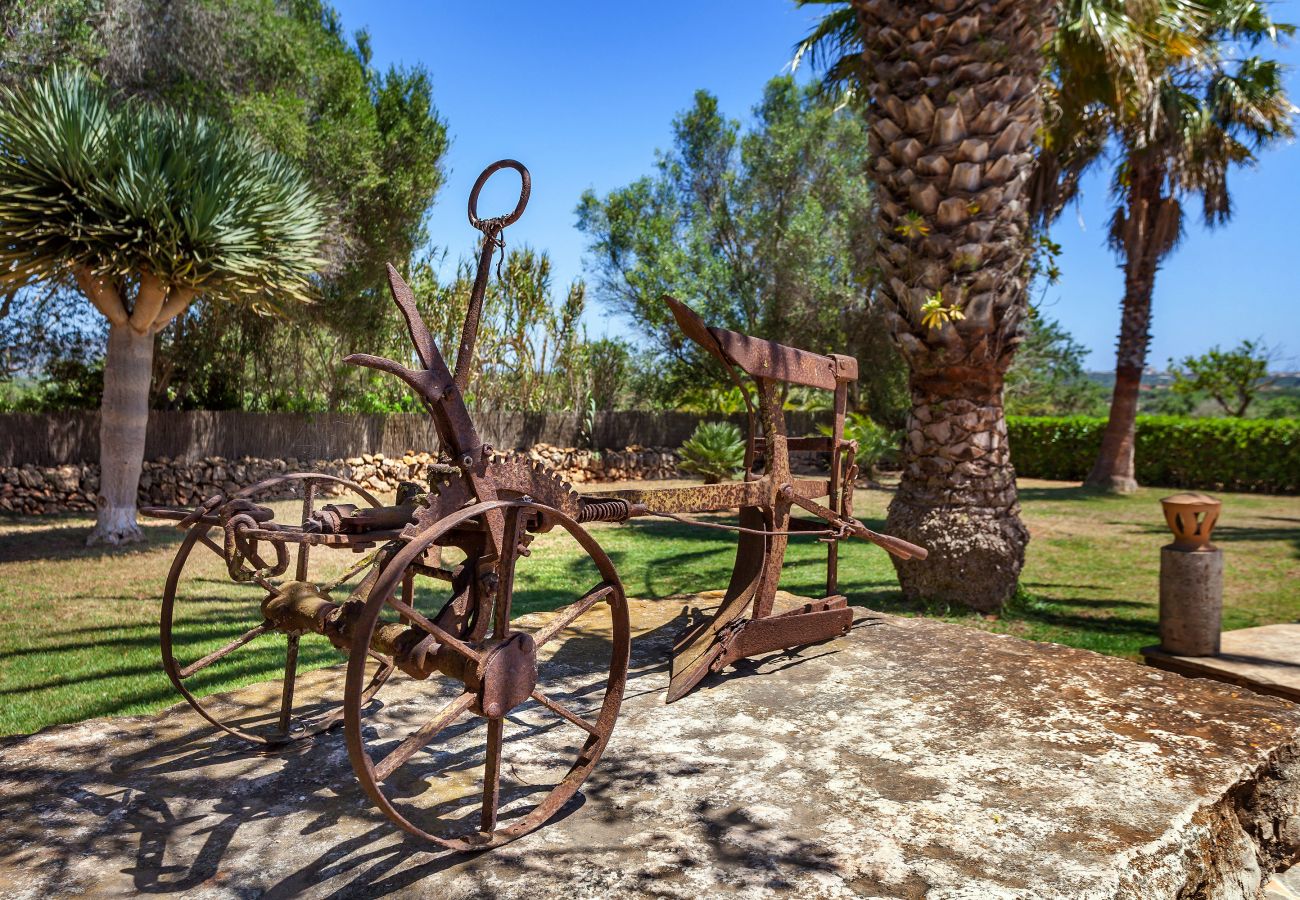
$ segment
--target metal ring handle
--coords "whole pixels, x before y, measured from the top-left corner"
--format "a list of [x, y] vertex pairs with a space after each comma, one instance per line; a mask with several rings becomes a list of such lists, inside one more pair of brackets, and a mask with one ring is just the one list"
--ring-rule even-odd
[[[483, 170], [472, 187], [468, 203], [468, 214], [470, 225], [479, 230], [483, 230], [488, 223], [499, 223], [499, 227], [503, 228], [512, 224], [521, 216], [529, 200], [531, 188], [531, 178], [528, 169], [520, 162], [510, 159], [504, 159], [493, 163]], [[486, 220], [479, 219], [477, 211], [477, 201], [481, 190], [492, 175], [504, 168], [512, 168], [519, 173], [521, 180], [521, 188], [519, 200], [513, 212], [505, 216]]]

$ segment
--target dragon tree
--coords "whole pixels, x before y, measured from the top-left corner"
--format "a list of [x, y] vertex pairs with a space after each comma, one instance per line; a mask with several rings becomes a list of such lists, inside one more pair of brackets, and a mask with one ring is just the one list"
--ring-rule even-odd
[[136, 519], [136, 500], [145, 447], [155, 335], [197, 300], [246, 302], [262, 308], [309, 299], [325, 215], [306, 178], [283, 158], [208, 120], [131, 100], [122, 102], [80, 69], [64, 69], [18, 87], [0, 91], [0, 286], [7, 291], [50, 280], [74, 286], [108, 322], [100, 430], [100, 480], [97, 522], [89, 541], [118, 544], [142, 538]]

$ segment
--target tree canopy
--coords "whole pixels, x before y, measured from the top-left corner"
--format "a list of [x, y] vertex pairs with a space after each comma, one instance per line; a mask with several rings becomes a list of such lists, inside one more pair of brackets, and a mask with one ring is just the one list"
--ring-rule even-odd
[[[193, 114], [178, 114], [137, 102], [115, 105], [108, 91], [77, 68], [56, 71], [21, 88], [0, 87], [0, 287], [13, 288], [70, 274], [110, 322], [127, 321], [138, 331], [159, 327], [181, 312], [195, 293], [214, 299], [247, 299], [262, 304], [309, 298], [325, 218], [320, 199], [297, 168], [279, 154], [256, 146], [246, 136]], [[133, 309], [113, 308], [95, 282], [138, 282], [140, 299]]]
[[873, 318], [869, 298], [872, 290], [870, 196], [864, 172], [868, 131], [861, 119], [820, 97], [817, 91], [786, 77], [770, 80], [747, 128], [722, 113], [715, 95], [698, 90], [691, 105], [673, 120], [673, 146], [659, 154], [654, 172], [603, 196], [585, 192], [577, 209], [579, 228], [588, 236], [595, 297], [630, 318], [668, 362], [669, 389], [678, 392], [683, 384], [720, 380], [677, 329], [662, 298], [667, 293], [690, 303], [710, 323], [817, 351], [851, 352], [886, 369], [897, 364]]
[[[383, 263], [408, 264], [414, 251], [428, 240], [422, 221], [444, 179], [442, 164], [448, 143], [446, 125], [433, 106], [431, 78], [422, 67], [374, 69], [365, 32], [348, 38], [337, 13], [321, 0], [228, 0], [19, 0], [7, 6], [5, 28], [0, 34], [0, 83], [21, 84], [63, 62], [80, 61], [118, 95], [192, 112], [243, 131], [308, 172], [314, 188], [326, 199], [327, 224], [323, 272], [316, 280], [316, 302], [277, 320], [250, 311], [200, 304], [163, 334], [155, 360], [154, 404], [182, 407], [337, 408], [351, 397], [397, 397], [401, 392], [374, 374], [343, 365], [342, 358], [356, 349], [384, 352], [401, 344], [402, 332], [386, 294]], [[10, 314], [28, 325], [48, 318], [63, 300], [42, 290], [14, 298]], [[7, 349], [34, 362], [43, 350], [30, 346]], [[265, 361], [293, 359], [294, 366], [267, 365]], [[6, 339], [32, 329], [6, 328]]]
[[1260, 392], [1271, 383], [1268, 377], [1269, 357], [1268, 350], [1257, 341], [1246, 340], [1234, 348], [1225, 351], [1216, 345], [1200, 356], [1188, 356], [1177, 362], [1170, 360], [1170, 372], [1173, 377], [1172, 390], [1177, 394], [1188, 396], [1204, 393], [1209, 395], [1227, 416], [1242, 417]]
[[1036, 309], [1026, 322], [1023, 341], [1007, 374], [1004, 387], [1007, 412], [1013, 415], [1049, 415], [1096, 414], [1105, 407], [1105, 388], [1089, 376], [1082, 365], [1088, 351], [1056, 321], [1046, 317]]

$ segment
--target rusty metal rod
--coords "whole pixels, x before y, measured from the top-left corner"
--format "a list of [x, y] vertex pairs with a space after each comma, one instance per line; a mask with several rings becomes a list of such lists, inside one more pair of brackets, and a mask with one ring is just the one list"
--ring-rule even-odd
[[271, 630], [271, 624], [263, 623], [246, 632], [228, 644], [180, 670], [178, 674], [181, 679], [187, 678], [217, 661], [261, 635]]
[[540, 690], [535, 688], [530, 695], [537, 702], [565, 720], [583, 729], [593, 735], [599, 736], [600, 734], [596, 727], [561, 704], [551, 699]]
[[651, 512], [647, 511], [640, 514], [646, 516], [670, 519], [689, 526], [722, 530], [730, 532], [760, 536], [797, 536], [801, 535], [820, 536], [834, 536], [838, 534], [837, 530], [827, 529], [803, 530], [776, 530], [756, 529], [721, 523], [712, 523], [664, 512]]
[[460, 695], [443, 709], [431, 720], [411, 734], [374, 766], [374, 774], [377, 781], [383, 781], [427, 744], [442, 730], [457, 719], [475, 703], [476, 695], [470, 691]]

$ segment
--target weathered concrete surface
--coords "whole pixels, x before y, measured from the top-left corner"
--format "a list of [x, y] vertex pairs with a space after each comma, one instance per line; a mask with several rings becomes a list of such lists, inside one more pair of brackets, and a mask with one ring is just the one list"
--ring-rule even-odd
[[1300, 900], [1300, 866], [1274, 876], [1265, 889], [1263, 900]]
[[[560, 821], [500, 850], [472, 858], [428, 851], [402, 839], [366, 802], [353, 780], [340, 735], [325, 736], [305, 751], [260, 757], [210, 729], [184, 706], [151, 718], [98, 720], [0, 743], [0, 896], [175, 894], [199, 897], [365, 896], [398, 893], [427, 897], [798, 896], [922, 898], [1257, 898], [1269, 871], [1294, 858], [1300, 845], [1300, 708], [1207, 680], [1190, 680], [1085, 652], [987, 634], [937, 622], [860, 614], [849, 637], [717, 678], [675, 705], [664, 706], [665, 652], [681, 623], [681, 603], [635, 603], [639, 629], [624, 713], [604, 761]], [[384, 689], [385, 709], [420, 708], [429, 688], [403, 678]], [[337, 688], [337, 669], [305, 676], [298, 690], [323, 696]], [[583, 651], [564, 660], [579, 696]], [[538, 735], [515, 724], [507, 728], [507, 768], [517, 734]], [[236, 705], [257, 696], [252, 688], [231, 698]]]
[[1219, 652], [1212, 656], [1185, 656], [1171, 653], [1160, 647], [1143, 648], [1142, 653], [1149, 664], [1188, 676], [1212, 678], [1294, 701], [1300, 701], [1300, 624], [1275, 624], [1222, 632], [1218, 639]]

